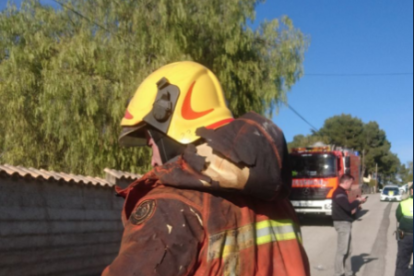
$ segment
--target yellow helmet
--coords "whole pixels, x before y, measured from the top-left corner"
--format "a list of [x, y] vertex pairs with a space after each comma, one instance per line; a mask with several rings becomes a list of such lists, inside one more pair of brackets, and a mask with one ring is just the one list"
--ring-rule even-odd
[[188, 144], [194, 142], [200, 138], [195, 133], [197, 128], [204, 127], [215, 129], [232, 121], [233, 117], [226, 104], [221, 86], [217, 78], [209, 69], [195, 62], [186, 61], [167, 65], [159, 69], [146, 78], [136, 91], [128, 106], [121, 124], [123, 128], [119, 140], [122, 146], [142, 146], [146, 144], [144, 128], [149, 125], [155, 128], [181, 144]]

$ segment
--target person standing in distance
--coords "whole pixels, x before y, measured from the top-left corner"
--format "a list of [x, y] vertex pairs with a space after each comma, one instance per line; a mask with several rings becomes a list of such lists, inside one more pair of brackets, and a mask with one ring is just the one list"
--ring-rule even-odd
[[337, 245], [337, 251], [335, 259], [335, 276], [352, 276], [353, 272], [351, 264], [352, 244], [352, 224], [354, 220], [354, 216], [361, 203], [366, 203], [366, 198], [360, 198], [350, 203], [348, 197], [347, 191], [351, 189], [352, 184], [354, 180], [354, 177], [348, 174], [344, 174], [340, 179], [340, 184], [333, 194], [332, 216], [334, 224], [334, 227], [338, 234]]
[[398, 229], [398, 253], [397, 258], [396, 271], [395, 276], [401, 276], [412, 275], [410, 273], [409, 266], [413, 252], [413, 185], [411, 185], [409, 189], [410, 191], [410, 197], [400, 203], [396, 211], [396, 216], [399, 224]]

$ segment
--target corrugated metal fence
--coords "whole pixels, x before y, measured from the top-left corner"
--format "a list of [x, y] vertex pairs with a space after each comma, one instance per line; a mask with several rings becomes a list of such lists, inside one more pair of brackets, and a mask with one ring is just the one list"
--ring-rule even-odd
[[[68, 275], [75, 276], [99, 275], [106, 266], [116, 257], [119, 247], [123, 229], [120, 217], [123, 199], [115, 197], [114, 184], [102, 179], [67, 175], [48, 172], [9, 166], [0, 166], [0, 275], [17, 276], [46, 275]], [[108, 178], [122, 182], [124, 185], [132, 180], [133, 175], [123, 178], [123, 173], [107, 170]]]

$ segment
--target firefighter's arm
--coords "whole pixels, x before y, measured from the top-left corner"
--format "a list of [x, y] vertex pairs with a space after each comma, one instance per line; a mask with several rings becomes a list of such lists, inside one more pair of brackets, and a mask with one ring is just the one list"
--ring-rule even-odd
[[149, 198], [139, 202], [126, 223], [119, 254], [112, 264], [106, 268], [102, 275], [105, 276], [127, 276], [131, 275], [140, 276], [182, 276], [193, 275], [198, 259], [198, 249], [202, 243], [204, 238], [204, 232], [200, 216], [196, 210], [188, 205], [178, 200], [172, 199], [151, 199]]

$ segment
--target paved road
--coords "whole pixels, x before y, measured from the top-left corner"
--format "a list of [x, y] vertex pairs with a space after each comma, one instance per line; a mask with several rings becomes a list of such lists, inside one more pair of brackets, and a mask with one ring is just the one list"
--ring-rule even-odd
[[[359, 276], [393, 276], [395, 271], [395, 266], [397, 251], [397, 245], [394, 233], [397, 222], [395, 218], [395, 211], [399, 203], [380, 202], [379, 194], [375, 195], [369, 195], [369, 199], [361, 213], [359, 219], [354, 223], [353, 230], [353, 252], [352, 261], [354, 273]], [[311, 217], [302, 218], [302, 229], [304, 240], [304, 245], [310, 260], [311, 266], [311, 272], [313, 276], [334, 276], [334, 260], [336, 249], [336, 233], [330, 220]]]

